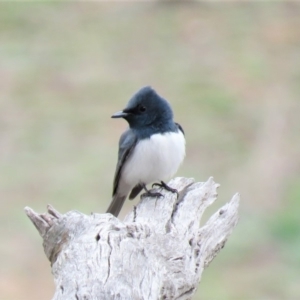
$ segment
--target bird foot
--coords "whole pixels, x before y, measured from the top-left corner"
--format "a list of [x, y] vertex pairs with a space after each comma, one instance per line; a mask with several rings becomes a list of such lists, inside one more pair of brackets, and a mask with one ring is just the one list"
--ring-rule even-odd
[[163, 181], [160, 182], [162, 183], [154, 183], [152, 184], [152, 188], [156, 186], [157, 186], [166, 190], [172, 193], [176, 193], [178, 198], [179, 194], [177, 190], [177, 189], [172, 188], [169, 186]]
[[145, 193], [141, 194], [142, 199], [143, 198], [146, 197], [163, 197], [163, 195], [161, 193], [157, 192], [146, 191]]

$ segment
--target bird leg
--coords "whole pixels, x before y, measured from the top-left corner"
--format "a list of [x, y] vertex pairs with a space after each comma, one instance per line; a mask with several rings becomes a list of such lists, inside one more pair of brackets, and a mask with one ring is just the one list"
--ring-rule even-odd
[[179, 194], [177, 190], [177, 189], [172, 188], [169, 186], [163, 181], [160, 182], [162, 183], [153, 183], [152, 185], [152, 189], [155, 186], [157, 186], [171, 192], [172, 193], [176, 193], [178, 198]]
[[163, 197], [163, 195], [161, 193], [157, 192], [152, 192], [148, 190], [145, 184], [141, 185], [143, 186], [143, 188], [146, 192], [141, 195], [141, 197]]

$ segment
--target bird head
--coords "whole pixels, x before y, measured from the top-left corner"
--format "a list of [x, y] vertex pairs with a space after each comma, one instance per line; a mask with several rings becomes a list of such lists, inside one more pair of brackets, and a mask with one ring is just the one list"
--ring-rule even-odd
[[129, 124], [130, 128], [142, 128], [150, 126], [158, 127], [173, 120], [173, 113], [171, 107], [167, 101], [157, 94], [155, 90], [148, 86], [140, 89], [137, 93], [132, 96], [125, 109], [114, 114], [111, 118], [124, 118]]

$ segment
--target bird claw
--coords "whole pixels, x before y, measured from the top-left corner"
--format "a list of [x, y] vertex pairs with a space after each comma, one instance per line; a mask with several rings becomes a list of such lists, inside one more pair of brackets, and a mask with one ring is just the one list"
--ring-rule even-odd
[[177, 189], [172, 188], [165, 183], [166, 182], [161, 181], [161, 183], [154, 183], [152, 184], [152, 188], [156, 186], [164, 189], [172, 193], [176, 193], [178, 198], [179, 194], [177, 190]]
[[152, 185], [152, 189], [156, 186], [160, 187], [161, 189], [162, 185], [158, 183], [153, 183]]
[[164, 196], [160, 193], [158, 192], [154, 192], [148, 191], [144, 193], [141, 195], [142, 198], [147, 197], [162, 197]]

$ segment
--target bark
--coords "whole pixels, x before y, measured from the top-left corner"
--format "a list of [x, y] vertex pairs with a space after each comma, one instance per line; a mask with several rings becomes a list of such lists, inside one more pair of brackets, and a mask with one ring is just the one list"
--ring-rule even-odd
[[152, 198], [142, 197], [139, 203], [122, 221], [109, 214], [97, 214], [85, 215], [75, 210], [62, 215], [49, 205], [45, 214], [38, 214], [30, 208], [25, 208], [26, 213], [37, 229], [42, 237], [45, 254], [51, 263], [56, 289], [53, 299], [108, 299], [148, 299], [191, 299], [197, 288], [203, 271], [223, 247], [236, 224], [238, 219], [238, 212], [239, 194], [235, 195], [232, 200], [220, 209], [209, 219], [205, 225], [199, 228], [201, 217], [206, 208], [216, 200], [218, 186], [211, 177], [206, 183], [195, 183], [193, 179], [176, 178], [168, 184], [179, 191], [179, 195], [159, 189], [164, 198]]

